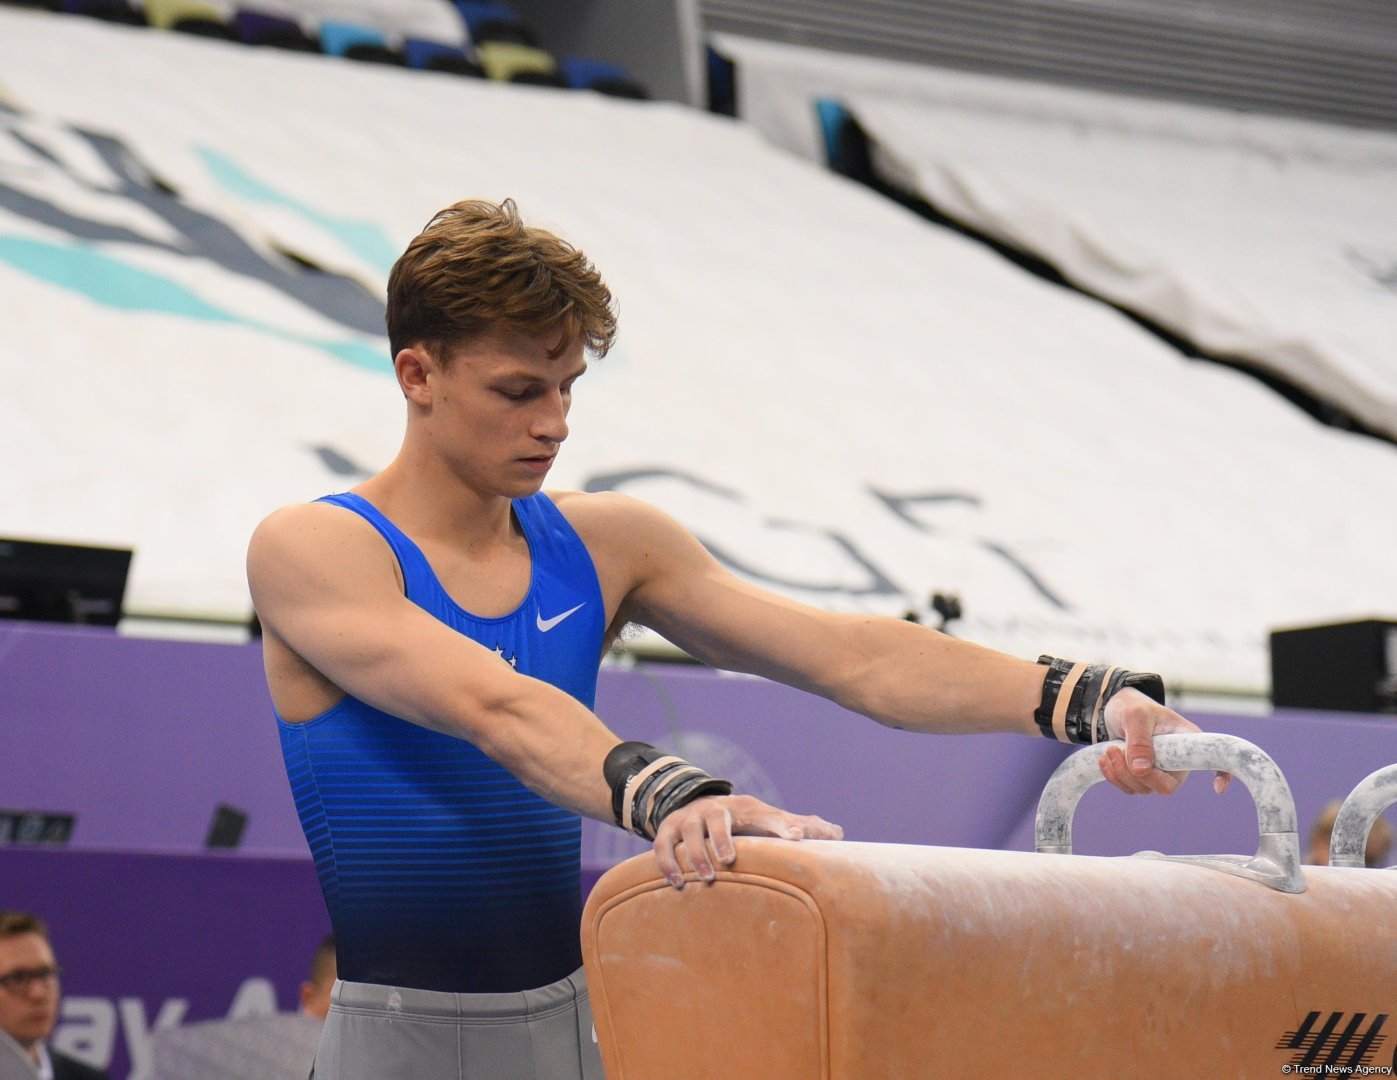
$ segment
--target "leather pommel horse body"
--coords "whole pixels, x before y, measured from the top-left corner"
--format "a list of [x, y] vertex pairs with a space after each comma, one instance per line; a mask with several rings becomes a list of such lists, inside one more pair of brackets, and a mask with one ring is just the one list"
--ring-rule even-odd
[[[583, 916], [583, 952], [607, 1080], [908, 1080], [921, 1077], [1225, 1078], [1324, 1075], [1323, 1064], [1392, 1068], [1397, 1044], [1397, 870], [1298, 866], [1298, 846], [1267, 841], [1266, 805], [1276, 802], [1241, 770], [1262, 815], [1262, 849], [1256, 857], [1117, 858], [911, 846], [739, 838], [736, 864], [709, 885], [693, 879], [679, 892], [661, 880], [648, 853], [608, 871], [593, 891]], [[1039, 848], [1054, 824], [1043, 817], [1057, 774], [1040, 803]]]

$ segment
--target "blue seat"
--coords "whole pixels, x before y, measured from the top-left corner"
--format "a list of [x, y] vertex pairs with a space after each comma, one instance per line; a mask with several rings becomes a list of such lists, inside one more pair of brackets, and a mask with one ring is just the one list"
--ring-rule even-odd
[[560, 71], [568, 87], [576, 89], [587, 89], [612, 96], [640, 99], [649, 99], [650, 93], [621, 66], [611, 62], [579, 57], [568, 57], [560, 62]]
[[390, 46], [384, 33], [376, 28], [353, 23], [337, 21], [325, 21], [320, 24], [321, 47], [326, 54], [354, 60], [402, 66], [405, 62], [403, 54]]
[[239, 9], [235, 14], [233, 24], [235, 28], [237, 39], [245, 44], [279, 48], [293, 51], [318, 53], [322, 51], [318, 37], [306, 33], [297, 21], [251, 9]]
[[472, 41], [476, 43], [495, 42], [517, 44], [536, 48], [540, 45], [537, 36], [512, 6], [501, 3], [475, 2], [471, 0], [456, 0], [456, 6], [466, 24]]
[[87, 16], [110, 22], [128, 25], [145, 25], [146, 21], [143, 12], [134, 7], [128, 0], [63, 0], [61, 10], [68, 13]]
[[736, 67], [734, 61], [718, 52], [710, 46], [707, 50], [707, 65], [708, 110], [714, 113], [734, 117], [737, 113], [736, 92]]
[[471, 77], [484, 78], [485, 72], [478, 60], [458, 46], [422, 39], [405, 39], [403, 46], [404, 59], [408, 66], [415, 69], [437, 71]]

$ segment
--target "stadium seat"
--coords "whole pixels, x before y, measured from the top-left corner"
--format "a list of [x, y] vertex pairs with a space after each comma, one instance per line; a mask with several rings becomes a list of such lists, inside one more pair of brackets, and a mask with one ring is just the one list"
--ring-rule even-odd
[[577, 89], [589, 89], [606, 95], [638, 99], [647, 99], [651, 96], [644, 87], [632, 78], [626, 70], [619, 65], [605, 61], [570, 56], [561, 61], [560, 70], [568, 86]]
[[539, 43], [537, 36], [512, 7], [506, 4], [469, 2], [465, 0], [457, 0], [456, 6], [465, 22], [471, 38], [477, 45], [487, 42], [510, 43], [538, 48]]
[[127, 0], [63, 0], [61, 10], [68, 13], [87, 16], [110, 22], [131, 25], [145, 25], [145, 19], [142, 13]]
[[737, 113], [736, 88], [736, 72], [735, 63], [709, 46], [706, 53], [707, 65], [708, 110], [714, 113], [734, 117]]
[[402, 66], [405, 61], [402, 53], [390, 46], [383, 32], [375, 28], [357, 24], [337, 21], [326, 21], [320, 25], [321, 46], [327, 55], [339, 56], [352, 60]]
[[551, 54], [541, 49], [511, 42], [487, 41], [477, 45], [482, 66], [488, 78], [492, 80], [564, 87], [567, 83], [559, 72], [557, 62]]
[[483, 67], [462, 48], [444, 43], [419, 39], [406, 39], [403, 46], [404, 57], [408, 66], [415, 69], [436, 71], [479, 78], [486, 77]]
[[297, 21], [249, 9], [238, 9], [234, 18], [237, 39], [246, 44], [271, 47], [303, 52], [321, 52], [321, 47], [318, 37], [307, 34]]
[[146, 0], [145, 7], [146, 20], [151, 27], [209, 37], [232, 39], [236, 36], [234, 28], [225, 20], [221, 11], [213, 5], [199, 0]]

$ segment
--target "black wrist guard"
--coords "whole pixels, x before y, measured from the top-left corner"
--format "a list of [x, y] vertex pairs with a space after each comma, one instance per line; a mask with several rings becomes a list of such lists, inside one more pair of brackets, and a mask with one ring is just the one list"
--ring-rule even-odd
[[648, 744], [633, 741], [620, 743], [610, 751], [603, 763], [603, 775], [611, 788], [613, 813], [618, 826], [646, 839], [653, 839], [661, 823], [667, 815], [702, 796], [731, 794], [734, 786], [728, 781], [712, 777], [701, 769], [676, 756], [669, 755]]
[[1048, 666], [1040, 704], [1033, 717], [1045, 736], [1069, 743], [1092, 744], [1109, 739], [1103, 711], [1106, 703], [1123, 688], [1135, 688], [1160, 704], [1166, 704], [1163, 679], [1157, 674], [1135, 672], [1102, 664], [1091, 665], [1059, 659], [1044, 655], [1036, 662]]

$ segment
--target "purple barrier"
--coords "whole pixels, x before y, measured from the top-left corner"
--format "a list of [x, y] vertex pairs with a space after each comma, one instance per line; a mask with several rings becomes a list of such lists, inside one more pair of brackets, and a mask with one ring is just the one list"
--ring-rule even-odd
[[225, 802], [249, 814], [242, 849], [255, 855], [308, 855], [284, 774], [258, 647], [127, 638], [108, 630], [34, 626], [0, 621], [0, 730], [5, 733], [5, 765], [0, 784], [0, 809], [65, 811], [78, 815], [70, 846], [78, 850], [201, 852], [217, 805]]
[[[734, 781], [740, 789], [799, 813], [816, 813], [845, 827], [847, 838], [871, 841], [998, 848], [1035, 803], [1039, 789], [1064, 755], [1064, 748], [1049, 741], [1010, 735], [925, 737], [885, 728], [825, 700], [760, 679], [719, 675], [703, 668], [604, 670], [599, 695], [599, 712], [619, 734], [673, 749]], [[583, 865], [605, 868], [646, 847], [644, 843], [599, 823], [585, 822]]]
[[[113, 632], [0, 623], [0, 729], [6, 733], [6, 762], [0, 785], [0, 810], [43, 810], [76, 813], [72, 849], [200, 853], [217, 805], [226, 802], [249, 815], [241, 849], [246, 855], [307, 856], [285, 777], [257, 645], [235, 646], [125, 638]], [[837, 821], [857, 839], [999, 847], [1021, 818], [1062, 752], [1048, 742], [1009, 736], [927, 739], [885, 729], [819, 698], [760, 680], [722, 676], [700, 668], [604, 669], [599, 688], [599, 712], [618, 733], [680, 749], [757, 795]], [[592, 867], [607, 867], [639, 847], [607, 826], [588, 824], [583, 861]]]
[[[155, 1026], [290, 1007], [327, 920], [285, 778], [257, 647], [127, 639], [113, 632], [0, 623], [0, 810], [66, 811], [78, 819], [67, 851], [0, 846], [0, 906], [33, 908], [48, 918], [69, 977], [59, 1044], [109, 1066], [115, 1080], [141, 1079]], [[618, 733], [677, 749], [760, 797], [841, 823], [853, 840], [1029, 850], [1038, 792], [1067, 749], [1045, 740], [1006, 736], [930, 738], [884, 729], [820, 699], [761, 680], [724, 676], [700, 668], [640, 667], [602, 671], [598, 711]], [[1241, 785], [1220, 799], [1200, 776], [1171, 799], [1131, 799], [1099, 784], [1082, 800], [1075, 826], [1075, 850], [1084, 854], [1251, 852], [1257, 843], [1254, 807]], [[1201, 726], [1250, 739], [1274, 757], [1292, 785], [1303, 831], [1330, 798], [1342, 796], [1372, 769], [1397, 760], [1397, 720], [1341, 714], [1281, 713], [1270, 719], [1196, 714]], [[584, 824], [584, 884], [646, 845], [602, 824]], [[217, 804], [240, 807], [250, 818], [240, 852], [216, 855], [201, 852]]]
[[[231, 646], [124, 638], [110, 631], [0, 623], [0, 724], [7, 750], [0, 776], [0, 809], [65, 811], [77, 814], [72, 849], [200, 853], [216, 806], [226, 802], [248, 813], [243, 854], [302, 858], [307, 855], [284, 775], [257, 645]], [[823, 700], [767, 682], [693, 668], [643, 666], [602, 671], [598, 711], [622, 735], [680, 749], [748, 790], [800, 812], [816, 812], [843, 825], [852, 839], [1030, 849], [1037, 793], [1064, 751], [1048, 741], [1004, 736], [925, 738], [882, 728]], [[1327, 800], [1344, 794], [1371, 769], [1397, 760], [1397, 723], [1388, 718], [1283, 711], [1273, 719], [1216, 715], [1196, 716], [1204, 727], [1248, 737], [1274, 756], [1292, 785], [1302, 826], [1307, 826]], [[1250, 801], [1241, 789], [1214, 801], [1206, 781], [1195, 780], [1168, 803], [1132, 800], [1103, 787], [1083, 799], [1076, 832], [1079, 850], [1091, 854], [1201, 846], [1243, 850], [1255, 832]], [[591, 821], [584, 829], [584, 865], [599, 870], [641, 848], [640, 843]]]
[[62, 1010], [54, 1041], [59, 1048], [108, 1069], [114, 1080], [138, 1080], [148, 1073], [151, 1034], [158, 1029], [199, 1020], [297, 1010], [299, 983], [307, 977], [315, 947], [330, 929], [311, 861], [226, 855], [186, 856], [0, 848], [0, 906], [38, 912], [47, 920], [58, 961], [65, 967]]

